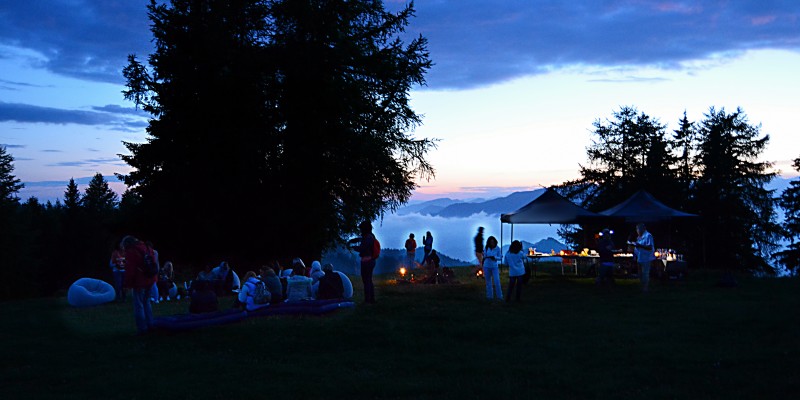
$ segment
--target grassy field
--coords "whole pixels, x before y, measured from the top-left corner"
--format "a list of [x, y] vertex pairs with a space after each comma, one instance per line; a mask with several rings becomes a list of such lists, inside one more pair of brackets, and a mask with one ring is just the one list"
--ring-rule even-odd
[[[0, 340], [3, 349], [0, 388], [3, 399], [92, 398], [114, 399], [293, 398], [442, 398], [639, 399], [713, 399], [798, 398], [800, 394], [800, 280], [739, 278], [739, 288], [717, 289], [714, 274], [696, 273], [686, 282], [655, 283], [652, 292], [642, 295], [635, 281], [620, 280], [614, 287], [596, 288], [591, 280], [542, 275], [525, 287], [521, 305], [484, 301], [484, 283], [467, 277], [467, 270], [460, 270], [458, 285], [396, 285], [387, 278], [377, 287], [378, 305], [348, 309], [320, 317], [269, 317], [182, 333], [135, 337], [131, 303], [80, 309], [69, 308], [64, 298], [6, 302], [0, 305]], [[188, 301], [155, 305], [156, 316], [187, 311]]]

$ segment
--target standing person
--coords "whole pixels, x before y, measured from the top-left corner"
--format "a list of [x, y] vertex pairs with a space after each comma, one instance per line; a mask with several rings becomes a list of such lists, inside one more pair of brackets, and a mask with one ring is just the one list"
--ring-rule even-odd
[[358, 251], [361, 259], [360, 263], [361, 271], [361, 275], [364, 291], [365, 303], [372, 304], [376, 303], [374, 291], [374, 285], [372, 279], [373, 272], [376, 264], [376, 258], [374, 257], [375, 241], [375, 237], [372, 231], [372, 224], [368, 221], [364, 221], [358, 226], [362, 237], [351, 239], [348, 243], [351, 249]]
[[649, 278], [651, 262], [656, 259], [654, 253], [654, 238], [647, 230], [645, 224], [639, 223], [636, 227], [636, 231], [638, 236], [635, 242], [629, 242], [628, 244], [634, 246], [635, 256], [640, 269], [640, 281], [642, 285], [642, 292], [649, 292]]
[[112, 271], [114, 287], [116, 294], [115, 300], [123, 303], [126, 299], [126, 293], [124, 287], [125, 263], [125, 253], [122, 244], [112, 252], [110, 260], [110, 266]]
[[483, 236], [484, 228], [479, 226], [476, 236], [474, 238], [475, 255], [479, 266], [482, 267], [484, 258], [484, 240]]
[[490, 236], [486, 242], [486, 247], [483, 253], [482, 267], [484, 272], [484, 276], [486, 285], [486, 298], [490, 300], [495, 299], [501, 300], [503, 297], [500, 280], [499, 271], [499, 262], [502, 256], [497, 240], [494, 236]]
[[138, 334], [142, 335], [146, 333], [152, 325], [151, 290], [157, 279], [157, 274], [148, 277], [145, 272], [145, 257], [155, 258], [152, 251], [143, 243], [134, 237], [129, 235], [122, 239], [121, 245], [125, 252], [126, 266], [124, 281], [126, 287], [131, 288], [133, 292], [134, 314]]
[[406, 255], [405, 262], [406, 268], [414, 268], [415, 264], [415, 255], [417, 244], [415, 240], [415, 235], [412, 233], [410, 233], [408, 238], [405, 243]]
[[510, 302], [512, 294], [516, 286], [516, 294], [515, 298], [516, 302], [521, 302], [521, 289], [523, 282], [523, 276], [525, 275], [524, 258], [525, 256], [522, 251], [522, 245], [519, 240], [515, 240], [511, 244], [508, 251], [505, 256], [505, 262], [509, 267], [509, 288], [505, 297], [506, 302]]
[[433, 237], [430, 231], [427, 231], [425, 236], [423, 240], [424, 251], [424, 255], [422, 263], [424, 265], [427, 261], [431, 251], [433, 248]]
[[615, 247], [612, 239], [611, 238], [612, 231], [607, 228], [600, 233], [600, 237], [597, 243], [597, 250], [599, 257], [599, 261], [600, 265], [596, 284], [613, 283], [614, 257]]

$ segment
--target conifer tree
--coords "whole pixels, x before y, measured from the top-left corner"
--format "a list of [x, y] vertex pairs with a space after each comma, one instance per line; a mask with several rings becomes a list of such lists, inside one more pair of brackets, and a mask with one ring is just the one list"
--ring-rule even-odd
[[19, 204], [19, 199], [17, 194], [24, 186], [19, 179], [13, 175], [14, 167], [13, 163], [15, 158], [8, 152], [5, 146], [0, 146], [0, 203], [9, 204]]
[[[782, 193], [779, 200], [779, 204], [784, 212], [783, 234], [789, 243], [786, 249], [776, 254], [778, 261], [791, 273], [795, 275], [800, 271], [800, 179], [794, 179]], [[800, 172], [800, 156], [792, 162], [794, 169]]]
[[90, 182], [83, 196], [80, 201], [82, 206], [91, 213], [107, 213], [114, 209], [118, 204], [118, 196], [109, 186], [107, 182], [101, 173], [96, 173]]
[[424, 84], [424, 73], [431, 66], [423, 37], [405, 43], [399, 38], [413, 13], [413, 4], [397, 13], [385, 12], [382, 1], [307, 0], [248, 1], [208, 0], [192, 2], [175, 0], [165, 4], [150, 3], [149, 9], [156, 51], [145, 65], [132, 56], [123, 72], [129, 84], [125, 96], [152, 114], [147, 143], [125, 143], [131, 154], [122, 157], [134, 170], [123, 179], [139, 197], [140, 221], [169, 226], [169, 230], [150, 225], [154, 235], [169, 231], [171, 236], [159, 242], [171, 243], [193, 255], [198, 247], [207, 248], [207, 257], [224, 256], [258, 260], [267, 253], [275, 257], [314, 256], [346, 234], [352, 233], [361, 220], [374, 218], [408, 200], [417, 178], [430, 176], [434, 172], [424, 157], [433, 142], [414, 138], [411, 133], [421, 119], [408, 105], [411, 86]]
[[64, 195], [64, 207], [69, 211], [75, 211], [80, 207], [81, 203], [81, 195], [78, 186], [74, 180], [74, 178], [70, 178], [66, 189]]
[[758, 159], [768, 144], [769, 135], [761, 135], [760, 126], [751, 125], [741, 108], [730, 114], [712, 107], [700, 123], [698, 131], [699, 145], [695, 160], [699, 173], [693, 191], [693, 210], [701, 215], [705, 229], [707, 248], [714, 252], [705, 257], [709, 266], [765, 272], [772, 272], [773, 268], [766, 261], [775, 249], [780, 229], [776, 222], [774, 191], [766, 189], [765, 185], [774, 178], [775, 173], [770, 171], [772, 164]]

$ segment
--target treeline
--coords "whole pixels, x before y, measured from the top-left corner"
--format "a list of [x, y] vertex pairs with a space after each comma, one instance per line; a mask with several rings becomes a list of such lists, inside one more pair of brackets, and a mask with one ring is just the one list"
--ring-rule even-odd
[[102, 174], [95, 175], [84, 192], [80, 192], [76, 183], [71, 178], [62, 198], [53, 203], [49, 201], [43, 204], [34, 196], [21, 203], [15, 193], [24, 186], [11, 174], [13, 158], [0, 146], [0, 184], [2, 197], [0, 206], [0, 299], [42, 296], [54, 294], [64, 290], [79, 277], [93, 277], [110, 281], [111, 273], [108, 264], [111, 251], [118, 245], [129, 215], [129, 196], [123, 196], [122, 200], [109, 186]]
[[[795, 181], [782, 194], [766, 188], [777, 175], [771, 162], [762, 161], [760, 157], [769, 142], [769, 135], [761, 134], [760, 125], [753, 125], [741, 109], [729, 113], [712, 107], [701, 121], [690, 121], [685, 114], [678, 120], [677, 129], [668, 130], [666, 125], [633, 107], [621, 107], [611, 118], [594, 122], [593, 141], [587, 148], [588, 163], [580, 165], [581, 178], [563, 184], [558, 189], [566, 196], [593, 211], [602, 211], [620, 203], [639, 190], [646, 190], [670, 207], [699, 215], [698, 219], [652, 222], [647, 227], [655, 233], [657, 247], [672, 247], [687, 255], [694, 266], [774, 274], [776, 262], [794, 274], [798, 273], [798, 240], [800, 236], [800, 181]], [[577, 229], [563, 229], [561, 234], [575, 246], [601, 227], [587, 225]], [[622, 244], [632, 230], [632, 221], [617, 221], [617, 240]], [[786, 218], [783, 224], [778, 223], [777, 210], [783, 208]], [[782, 238], [792, 243], [788, 249], [779, 252]], [[794, 167], [800, 171], [800, 157], [794, 161]]]

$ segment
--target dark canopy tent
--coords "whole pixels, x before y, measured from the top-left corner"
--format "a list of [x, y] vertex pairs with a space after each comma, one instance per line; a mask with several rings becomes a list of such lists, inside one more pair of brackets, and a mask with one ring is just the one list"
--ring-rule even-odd
[[[616, 206], [600, 212], [600, 214], [613, 218], [623, 219], [628, 222], [660, 222], [665, 221], [669, 222], [667, 241], [668, 247], [672, 247], [672, 226], [671, 221], [675, 219], [696, 218], [700, 216], [688, 213], [668, 207], [646, 191], [640, 190], [624, 201]], [[703, 242], [702, 246], [703, 258], [705, 264], [705, 232], [702, 232]]]
[[600, 212], [602, 215], [613, 218], [623, 218], [627, 221], [638, 222], [651, 222], [671, 220], [677, 218], [689, 218], [698, 217], [697, 215], [684, 212], [671, 208], [662, 203], [646, 191], [640, 190], [626, 200], [616, 206]]
[[501, 215], [501, 247], [502, 245], [502, 224], [507, 223], [511, 224], [511, 238], [513, 241], [513, 224], [573, 224], [608, 218], [607, 217], [587, 210], [573, 203], [556, 192], [555, 190], [548, 188], [545, 192], [525, 206], [513, 212]]

